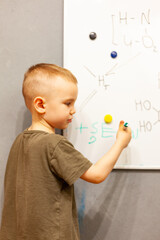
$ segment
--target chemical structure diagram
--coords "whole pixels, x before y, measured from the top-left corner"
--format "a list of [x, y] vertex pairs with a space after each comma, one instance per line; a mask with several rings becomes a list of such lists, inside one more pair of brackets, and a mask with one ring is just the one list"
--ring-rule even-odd
[[[96, 75], [86, 66], [83, 67], [89, 72], [90, 76], [91, 74], [96, 80], [97, 78], [98, 86], [104, 88], [102, 89], [107, 90], [110, 86], [108, 78], [110, 74], [111, 75], [116, 73], [115, 71], [119, 69], [121, 67], [129, 63], [133, 58], [138, 57], [138, 55], [137, 55], [133, 57], [126, 62], [121, 64], [121, 65], [118, 66], [118, 63], [117, 63], [110, 69], [105, 73], [103, 74]], [[96, 89], [94, 89], [87, 97], [82, 103], [80, 107], [80, 112], [86, 104], [90, 101], [90, 99], [94, 97], [94, 95], [99, 91]], [[160, 89], [160, 72], [158, 72], [158, 76], [157, 77], [158, 81], [157, 88]]]
[[[153, 50], [154, 54], [158, 52], [158, 50], [151, 35], [148, 34], [149, 30], [148, 31], [147, 27], [151, 27], [154, 23], [152, 25], [151, 13], [151, 9], [148, 9], [143, 12], [142, 12], [137, 16], [136, 17], [130, 14], [126, 11], [125, 12], [119, 11], [119, 12], [115, 14], [111, 14], [112, 34], [111, 32], [112, 40], [111, 38], [112, 45], [117, 47], [120, 46], [125, 45], [123, 46], [128, 47], [132, 48], [136, 46], [136, 44], [141, 44], [141, 50], [143, 46], [144, 48]], [[139, 52], [138, 53], [131, 57], [121, 64], [116, 63], [105, 73], [96, 75], [89, 67], [85, 66], [84, 67], [93, 77], [97, 79], [98, 85], [99, 87], [103, 87], [106, 91], [110, 86], [109, 81], [109, 76], [113, 74], [120, 68], [128, 64], [137, 57], [143, 53]], [[89, 34], [91, 41], [95, 41], [97, 37], [97, 33], [93, 32]], [[140, 25], [141, 32], [141, 36], [139, 36], [139, 39], [131, 39], [137, 35], [136, 32], [139, 27]], [[160, 73], [158, 73], [158, 86], [160, 89]], [[133, 34], [129, 34], [130, 31]], [[116, 54], [116, 58], [117, 56], [117, 52], [115, 52]]]
[[[106, 90], [107, 90], [109, 86], [110, 88], [109, 80], [109, 76], [112, 75], [116, 74], [119, 69], [127, 65], [128, 64], [130, 64], [134, 59], [138, 57], [141, 53], [137, 53], [137, 54], [127, 59], [127, 60], [120, 64], [118, 63], [114, 64], [110, 69], [105, 72], [106, 73], [96, 75], [89, 67], [85, 66], [84, 67], [89, 73], [91, 76], [97, 79], [98, 85], [99, 87], [103, 87], [105, 91]], [[160, 86], [160, 72], [158, 76], [159, 84]]]
[[[145, 12], [141, 12], [138, 18], [138, 19], [134, 16], [130, 15], [127, 11], [123, 12], [119, 11], [119, 13], [117, 14], [113, 14], [111, 15], [112, 21], [112, 44], [116, 46], [120, 45], [118, 44], [123, 44], [128, 47], [132, 47], [134, 45], [141, 44], [144, 48], [148, 48], [153, 49], [154, 52], [158, 52], [158, 50], [151, 35], [147, 32], [149, 32], [147, 28], [147, 27], [151, 25], [151, 10], [149, 9]], [[145, 27], [143, 31], [141, 36], [136, 36], [135, 38], [136, 33], [133, 35], [123, 31], [122, 30], [124, 26], [130, 31], [131, 28], [137, 30], [139, 26], [140, 27], [143, 26]]]
[[148, 120], [139, 121], [139, 131], [142, 132], [151, 132], [154, 126], [158, 124], [160, 124], [160, 109], [155, 108], [152, 104], [150, 100], [146, 100], [142, 101], [142, 100], [139, 101], [135, 100], [135, 108], [138, 113], [138, 111], [142, 112], [147, 111], [151, 112], [152, 111], [156, 112], [157, 116], [157, 120], [153, 122], [152, 122]]
[[98, 76], [93, 73], [87, 66], [84, 66], [84, 67], [93, 77], [97, 79], [99, 87], [103, 87], [106, 91], [110, 85], [107, 80], [109, 80], [106, 78], [110, 75], [115, 74], [114, 69], [116, 69], [116, 68], [118, 64], [118, 63], [114, 65], [110, 70], [103, 74], [99, 74]]

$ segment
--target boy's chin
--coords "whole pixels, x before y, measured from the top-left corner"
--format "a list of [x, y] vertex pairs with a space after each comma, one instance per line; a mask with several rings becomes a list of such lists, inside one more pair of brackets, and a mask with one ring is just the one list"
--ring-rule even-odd
[[66, 126], [62, 126], [56, 128], [62, 130], [63, 130], [67, 129], [68, 125]]
[[67, 129], [68, 125], [66, 126], [61, 128], [61, 130], [63, 130]]
[[59, 124], [58, 126], [58, 124], [53, 127], [57, 129], [63, 130], [67, 129], [69, 125], [69, 123], [65, 123], [63, 124]]

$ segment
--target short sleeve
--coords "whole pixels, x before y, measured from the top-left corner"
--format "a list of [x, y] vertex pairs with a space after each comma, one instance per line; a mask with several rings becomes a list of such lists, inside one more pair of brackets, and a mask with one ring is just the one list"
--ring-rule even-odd
[[67, 139], [64, 138], [59, 141], [59, 142], [56, 146], [52, 157], [50, 161], [51, 167], [51, 169], [53, 172], [54, 173], [61, 178], [70, 185], [71, 185], [86, 171], [91, 167], [92, 163], [79, 152], [74, 147]]

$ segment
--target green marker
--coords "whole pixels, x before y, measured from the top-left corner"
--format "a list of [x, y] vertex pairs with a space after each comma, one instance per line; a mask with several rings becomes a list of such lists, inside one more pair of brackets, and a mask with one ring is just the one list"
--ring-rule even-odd
[[124, 123], [124, 130], [126, 130], [128, 126], [128, 123], [126, 123], [128, 122]]

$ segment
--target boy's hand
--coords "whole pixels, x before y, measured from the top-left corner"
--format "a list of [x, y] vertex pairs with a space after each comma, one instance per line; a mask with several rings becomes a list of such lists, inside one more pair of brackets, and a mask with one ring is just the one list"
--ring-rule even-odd
[[105, 154], [82, 175], [81, 178], [86, 181], [94, 183], [99, 183], [105, 180], [106, 178], [112, 170], [120, 155], [123, 149], [127, 146], [131, 139], [131, 130], [128, 126], [124, 131], [124, 121], [121, 121], [119, 125], [119, 128], [117, 132], [116, 141], [107, 153]]
[[127, 147], [127, 145], [128, 145], [130, 141], [132, 136], [131, 135], [131, 129], [132, 128], [128, 127], [124, 129], [124, 121], [121, 121], [119, 124], [119, 128], [117, 132], [116, 139], [117, 137], [117, 140], [122, 147], [123, 148]]

